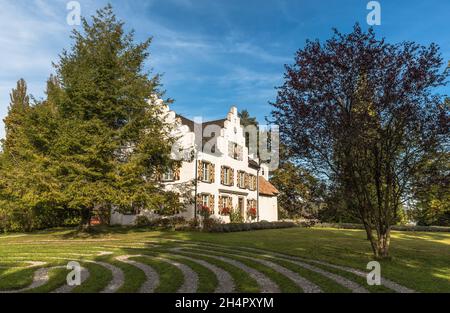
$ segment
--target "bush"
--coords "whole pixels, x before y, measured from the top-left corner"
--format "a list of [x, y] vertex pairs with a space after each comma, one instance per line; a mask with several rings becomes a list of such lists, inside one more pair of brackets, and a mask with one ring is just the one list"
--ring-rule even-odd
[[222, 224], [224, 223], [212, 225], [208, 231], [211, 232], [235, 232], [255, 230], [272, 229], [287, 228], [296, 227], [297, 225], [292, 222], [285, 222], [281, 221], [279, 222], [274, 222], [260, 221], [262, 222], [250, 223], [238, 223]]
[[234, 210], [229, 214], [230, 218], [230, 223], [243, 223], [244, 221], [244, 220], [240, 212], [236, 210]]
[[[435, 232], [450, 232], [450, 227], [432, 226], [423, 226], [403, 225], [395, 225], [391, 227], [392, 230], [401, 231], [414, 231]], [[362, 224], [344, 223], [320, 223], [315, 225], [315, 227], [329, 228], [348, 229], [359, 229], [364, 230], [364, 226]]]
[[306, 227], [306, 228], [315, 226], [319, 221], [315, 219], [302, 219], [297, 222], [298, 225], [302, 227]]
[[220, 225], [224, 224], [223, 220], [215, 218], [204, 218], [202, 222], [203, 226], [203, 230], [205, 231], [209, 231], [212, 229], [213, 229], [219, 225]]
[[138, 227], [143, 227], [148, 226], [150, 225], [150, 221], [147, 217], [143, 215], [138, 215], [136, 219], [135, 224]]
[[149, 219], [148, 217], [141, 215], [139, 215], [136, 220], [135, 225], [138, 227], [149, 227], [154, 228], [171, 229], [175, 229], [179, 228], [183, 226], [187, 226], [187, 223], [184, 217], [179, 216], [169, 217], [164, 217], [153, 219]]

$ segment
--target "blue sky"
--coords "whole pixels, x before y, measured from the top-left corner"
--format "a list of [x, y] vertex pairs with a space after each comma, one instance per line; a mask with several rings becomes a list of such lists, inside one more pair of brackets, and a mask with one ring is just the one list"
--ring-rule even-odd
[[[304, 46], [306, 39], [327, 39], [332, 35], [331, 28], [336, 26], [340, 31], [349, 32], [356, 21], [366, 28], [367, 0], [295, 0], [173, 0], [119, 1], [111, 0], [119, 19], [126, 21], [126, 27], [135, 29], [137, 41], [153, 35], [154, 39], [148, 64], [156, 72], [164, 74], [163, 81], [168, 97], [175, 99], [172, 109], [189, 117], [202, 116], [206, 119], [223, 118], [231, 105], [237, 105], [239, 109], [246, 108], [261, 121], [271, 112], [270, 102], [276, 98], [275, 86], [282, 84], [284, 64], [292, 63], [295, 51]], [[66, 22], [66, 0], [0, 0], [0, 120], [6, 115], [9, 102], [9, 92], [19, 78], [25, 78], [33, 95], [38, 98], [42, 97], [46, 79], [54, 71], [50, 63], [57, 60], [59, 53], [70, 45], [69, 35], [72, 28]], [[384, 36], [391, 42], [410, 40], [423, 44], [438, 43], [445, 59], [450, 61], [450, 0], [417, 0], [401, 1], [381, 0], [381, 25], [375, 27], [378, 35]], [[109, 1], [80, 0], [82, 15], [89, 16]], [[0, 138], [4, 136], [4, 125], [0, 122]], [[440, 90], [450, 95], [449, 87]]]

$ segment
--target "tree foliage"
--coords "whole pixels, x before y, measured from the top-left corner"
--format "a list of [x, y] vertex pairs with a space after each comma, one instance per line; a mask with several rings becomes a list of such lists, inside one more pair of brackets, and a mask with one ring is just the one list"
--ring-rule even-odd
[[243, 127], [250, 125], [258, 126], [258, 123], [256, 118], [251, 116], [250, 115], [248, 111], [249, 110], [244, 109], [238, 113], [239, 119], [240, 117], [240, 122]]
[[343, 188], [347, 209], [356, 212], [363, 222], [375, 256], [382, 258], [388, 256], [391, 226], [397, 218], [398, 209], [410, 192], [412, 179], [429, 155], [441, 147], [449, 131], [449, 109], [442, 104], [442, 98], [432, 92], [435, 87], [445, 85], [448, 72], [442, 72], [443, 61], [435, 44], [426, 47], [410, 42], [391, 44], [382, 39], [377, 39], [372, 29], [365, 33], [357, 24], [351, 33], [343, 34], [335, 30], [334, 36], [323, 44], [318, 41], [308, 41], [305, 47], [297, 52], [294, 65], [286, 67], [285, 82], [279, 89], [272, 116], [280, 128], [281, 138], [295, 156], [310, 168]]
[[280, 214], [290, 218], [314, 218], [316, 217], [323, 202], [324, 186], [313, 176], [307, 171], [289, 161], [286, 161], [281, 163], [280, 167], [274, 171], [270, 180], [273, 185], [278, 189], [280, 193], [278, 197], [278, 207]]
[[[246, 133], [245, 128], [248, 126], [255, 126], [255, 130], [257, 133], [259, 126], [259, 124], [256, 118], [251, 116], [250, 115], [248, 111], [244, 109], [238, 113], [238, 115], [240, 119], [240, 123], [244, 130], [245, 143], [247, 148], [250, 148], [250, 141], [253, 135], [248, 132], [248, 130]], [[259, 139], [259, 134], [258, 132], [255, 137], [256, 137], [257, 142]]]
[[[12, 92], [10, 111], [5, 121], [7, 130], [1, 167], [0, 198], [9, 212], [20, 212], [28, 222], [24, 230], [61, 224], [64, 219], [57, 217], [58, 212], [75, 212], [83, 224], [89, 223], [92, 212], [114, 208], [120, 211], [134, 211], [147, 207], [163, 194], [161, 186], [156, 180], [157, 174], [176, 165], [170, 158], [171, 142], [169, 135], [170, 128], [161, 117], [161, 108], [155, 100], [163, 96], [158, 77], [145, 70], [145, 63], [149, 56], [148, 49], [152, 39], [136, 44], [133, 32], [125, 33], [123, 22], [117, 20], [110, 5], [98, 11], [90, 23], [86, 18], [82, 20], [83, 32], [73, 31], [73, 44], [70, 49], [64, 51], [55, 65], [56, 75], [49, 78], [47, 85], [47, 98], [29, 106], [25, 83], [21, 80]], [[46, 210], [48, 223], [34, 223]]]
[[413, 188], [414, 197], [411, 205], [412, 219], [416, 221], [418, 225], [425, 226], [450, 226], [450, 151], [437, 152], [434, 157], [429, 159], [417, 174], [414, 181]]

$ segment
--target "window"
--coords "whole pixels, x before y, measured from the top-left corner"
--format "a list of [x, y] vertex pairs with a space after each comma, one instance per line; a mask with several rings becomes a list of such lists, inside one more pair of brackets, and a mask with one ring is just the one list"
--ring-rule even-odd
[[245, 188], [245, 172], [241, 171], [239, 171], [238, 176], [239, 174], [238, 187], [241, 188]]
[[221, 184], [224, 185], [228, 186], [232, 186], [234, 183], [233, 178], [234, 180], [234, 171], [233, 169], [226, 166], [222, 166], [221, 169]]
[[256, 176], [254, 175], [249, 175], [249, 189], [253, 191], [256, 190]]
[[232, 203], [232, 199], [231, 197], [226, 195], [223, 195], [219, 197], [219, 214], [226, 216], [233, 212], [233, 208]]
[[204, 161], [199, 161], [197, 167], [197, 177], [200, 181], [208, 183], [214, 183], [215, 181], [215, 165], [212, 163]]
[[210, 180], [209, 163], [203, 162], [202, 165], [202, 181], [209, 182]]
[[250, 209], [255, 208], [256, 210], [257, 206], [257, 201], [254, 199], [248, 199], [247, 202], [247, 208]]
[[222, 208], [232, 206], [230, 205], [231, 203], [231, 198], [228, 196], [222, 196], [221, 200], [221, 204]]
[[224, 183], [228, 185], [230, 180], [230, 175], [229, 170], [230, 170], [229, 168], [225, 168], [224, 171]]
[[202, 205], [208, 207], [209, 207], [209, 195], [207, 194], [203, 194], [201, 200], [202, 198]]
[[167, 170], [163, 175], [163, 176], [162, 180], [165, 181], [173, 181], [174, 179], [174, 171], [171, 169]]
[[229, 142], [228, 151], [228, 153], [229, 157], [230, 157], [237, 160], [243, 160], [243, 150], [241, 146], [236, 143], [232, 142]]

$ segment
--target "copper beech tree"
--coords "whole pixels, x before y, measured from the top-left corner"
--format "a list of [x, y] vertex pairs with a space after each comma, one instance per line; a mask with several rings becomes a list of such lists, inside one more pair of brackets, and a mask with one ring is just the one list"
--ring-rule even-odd
[[402, 203], [410, 194], [410, 189], [413, 178], [428, 156], [442, 148], [449, 135], [449, 108], [443, 104], [443, 98], [434, 92], [435, 88], [446, 84], [448, 71], [443, 70], [443, 62], [438, 47], [433, 44], [426, 47], [410, 42], [392, 44], [377, 38], [373, 30], [364, 31], [356, 24], [351, 34], [343, 34], [335, 30], [332, 38], [323, 43], [316, 41], [308, 41], [305, 47], [297, 52], [294, 65], [286, 66], [285, 81], [279, 90], [272, 114], [275, 123], [279, 125], [282, 140], [296, 159], [323, 177], [330, 183], [340, 186], [343, 190], [347, 209], [355, 211], [363, 223], [375, 257], [384, 258], [389, 256], [390, 230]]

